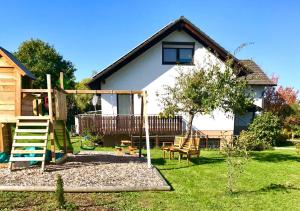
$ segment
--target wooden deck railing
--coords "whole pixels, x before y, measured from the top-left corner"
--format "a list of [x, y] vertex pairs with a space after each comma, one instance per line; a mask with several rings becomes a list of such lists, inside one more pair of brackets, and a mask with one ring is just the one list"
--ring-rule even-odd
[[[127, 115], [109, 116], [105, 116], [97, 114], [91, 114], [89, 115], [78, 115], [79, 123], [79, 129], [80, 135], [86, 129], [93, 133], [97, 133], [105, 135], [123, 134], [134, 135], [140, 135], [140, 125], [142, 118], [138, 115]], [[157, 135], [177, 135], [182, 133], [183, 127], [182, 125], [183, 121], [181, 116], [176, 116], [173, 118], [162, 118], [158, 116], [149, 116], [149, 130], [150, 134]], [[144, 128], [143, 131], [144, 134]]]

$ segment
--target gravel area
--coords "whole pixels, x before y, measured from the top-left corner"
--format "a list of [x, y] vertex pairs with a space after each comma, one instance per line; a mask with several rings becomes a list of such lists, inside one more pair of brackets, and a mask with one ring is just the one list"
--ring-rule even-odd
[[65, 187], [89, 187], [98, 188], [112, 186], [124, 187], [128, 188], [132, 187], [136, 187], [140, 188], [145, 187], [165, 186], [166, 184], [162, 177], [158, 173], [155, 169], [148, 169], [147, 166], [146, 159], [137, 157], [127, 156], [117, 156], [113, 153], [101, 152], [82, 152], [78, 154], [69, 156], [64, 164], [58, 165], [46, 165], [46, 171], [42, 174], [39, 166], [36, 166], [28, 168], [19, 168], [10, 172], [6, 169], [0, 169], [0, 186], [55, 186], [56, 175], [60, 174], [63, 179]]

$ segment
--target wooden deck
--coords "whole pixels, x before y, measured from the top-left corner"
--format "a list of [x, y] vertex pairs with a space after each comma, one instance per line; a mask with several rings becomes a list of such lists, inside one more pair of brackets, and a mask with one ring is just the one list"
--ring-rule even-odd
[[[108, 116], [104, 116], [97, 114], [92, 114], [88, 115], [78, 115], [79, 123], [79, 131], [81, 135], [85, 129], [89, 129], [93, 133], [97, 133], [105, 135], [125, 134], [132, 135], [140, 135], [140, 127], [142, 118], [138, 115], [128, 115]], [[173, 118], [162, 118], [158, 116], [149, 116], [149, 130], [150, 134], [157, 135], [166, 135], [170, 134], [175, 135], [182, 134], [183, 130], [183, 120], [181, 116], [176, 116]]]

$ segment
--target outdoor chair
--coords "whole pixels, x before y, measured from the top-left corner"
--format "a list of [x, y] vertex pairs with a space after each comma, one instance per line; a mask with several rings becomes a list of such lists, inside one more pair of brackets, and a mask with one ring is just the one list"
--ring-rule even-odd
[[199, 160], [200, 152], [200, 138], [189, 138], [189, 139], [184, 141], [184, 142], [181, 146], [178, 151], [179, 153], [179, 162], [180, 162], [184, 154], [185, 155], [187, 156], [188, 165], [189, 164], [191, 156], [196, 155]]
[[175, 143], [169, 142], [163, 142], [162, 151], [163, 149], [163, 158], [165, 158], [166, 152], [169, 152], [169, 159], [175, 158], [174, 157], [174, 153], [179, 151], [178, 150], [180, 149], [183, 139], [183, 137], [175, 137], [174, 142]]

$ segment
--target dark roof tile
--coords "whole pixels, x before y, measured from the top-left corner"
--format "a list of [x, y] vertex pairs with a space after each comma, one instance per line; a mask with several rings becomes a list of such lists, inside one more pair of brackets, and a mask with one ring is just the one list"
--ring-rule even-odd
[[263, 85], [274, 86], [278, 85], [271, 80], [269, 78], [259, 66], [252, 60], [240, 60], [240, 64], [241, 64], [246, 68], [250, 71], [249, 72], [246, 77], [247, 80], [250, 85]]

